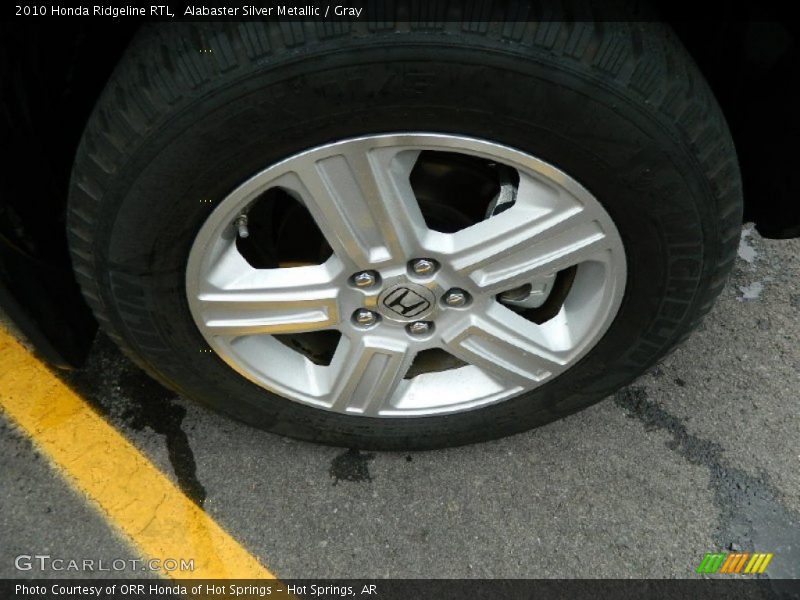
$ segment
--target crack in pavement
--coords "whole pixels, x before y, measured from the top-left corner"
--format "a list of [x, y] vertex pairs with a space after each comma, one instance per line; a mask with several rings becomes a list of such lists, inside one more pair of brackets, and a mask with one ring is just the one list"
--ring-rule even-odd
[[113, 422], [119, 421], [137, 432], [147, 428], [164, 437], [169, 461], [179, 487], [189, 499], [202, 509], [207, 495], [206, 490], [197, 477], [197, 466], [188, 437], [182, 426], [187, 410], [176, 401], [178, 395], [162, 386], [124, 356], [118, 348], [105, 335], [99, 334], [86, 365], [79, 371], [58, 374], [62, 379], [72, 387], [102, 415]]
[[755, 477], [740, 469], [732, 466], [724, 459], [724, 448], [718, 443], [690, 434], [683, 420], [676, 417], [649, 399], [646, 388], [642, 386], [630, 386], [614, 394], [614, 403], [625, 410], [629, 418], [636, 418], [644, 424], [646, 431], [663, 430], [673, 437], [665, 445], [693, 464], [704, 466], [709, 470], [710, 484], [715, 503], [720, 509], [718, 529], [714, 540], [718, 547], [726, 550], [772, 552], [775, 556], [765, 577], [773, 579], [800, 577], [800, 517], [779, 501], [780, 492], [770, 483], [766, 474]]
[[132, 365], [129, 370], [124, 371], [119, 378], [120, 386], [129, 393], [134, 394], [134, 401], [123, 414], [123, 419], [133, 429], [139, 431], [147, 427], [164, 436], [170, 462], [180, 488], [190, 500], [203, 509], [207, 491], [197, 478], [196, 462], [186, 433], [181, 426], [187, 411], [183, 406], [174, 402], [178, 397]]

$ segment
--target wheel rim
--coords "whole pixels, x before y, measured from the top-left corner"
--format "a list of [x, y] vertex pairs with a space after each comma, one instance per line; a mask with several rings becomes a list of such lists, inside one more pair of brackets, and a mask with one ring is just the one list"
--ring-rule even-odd
[[[360, 137], [314, 148], [272, 165], [242, 184], [221, 201], [202, 226], [190, 251], [186, 277], [187, 299], [196, 324], [209, 345], [230, 367], [260, 386], [293, 401], [342, 414], [389, 418], [455, 413], [499, 402], [540, 386], [569, 369], [597, 343], [615, 318], [624, 293], [626, 262], [621, 238], [609, 214], [587, 190], [562, 171], [532, 156], [489, 141], [451, 135], [416, 133]], [[513, 169], [518, 174], [514, 202], [505, 210], [451, 234], [429, 229], [409, 179], [421, 152], [459, 153]], [[237, 247], [243, 216], [264, 193], [275, 188], [288, 193], [307, 209], [333, 252], [322, 264], [279, 268], [255, 268]], [[510, 290], [523, 290], [528, 301], [571, 268], [571, 285], [554, 316], [541, 324], [530, 320], [509, 298]], [[279, 340], [280, 335], [335, 329], [341, 335], [329, 364], [318, 364]], [[464, 365], [404, 378], [421, 351], [442, 349]]]

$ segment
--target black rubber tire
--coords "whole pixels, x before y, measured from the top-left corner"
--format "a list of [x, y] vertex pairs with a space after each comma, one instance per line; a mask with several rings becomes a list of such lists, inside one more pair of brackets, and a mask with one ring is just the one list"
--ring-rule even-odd
[[[642, 23], [510, 23], [483, 27], [463, 15], [465, 22], [400, 24], [204, 23], [153, 26], [141, 31], [116, 69], [87, 126], [75, 163], [69, 199], [68, 230], [76, 276], [104, 331], [149, 374], [181, 394], [263, 429], [302, 439], [360, 448], [421, 449], [476, 442], [519, 432], [582, 409], [629, 383], [690, 333], [722, 289], [734, 259], [741, 223], [742, 197], [736, 154], [723, 116], [698, 69], [666, 26]], [[251, 175], [282, 158], [311, 147], [356, 135], [404, 131], [429, 131], [467, 135], [507, 144], [554, 164], [586, 186], [605, 206], [623, 236], [628, 262], [627, 292], [617, 318], [597, 346], [565, 375], [523, 396], [492, 406], [455, 415], [406, 419], [377, 419], [339, 415], [307, 407], [267, 392], [234, 372], [208, 349], [190, 316], [184, 289], [185, 264], [193, 238], [216, 202]]]

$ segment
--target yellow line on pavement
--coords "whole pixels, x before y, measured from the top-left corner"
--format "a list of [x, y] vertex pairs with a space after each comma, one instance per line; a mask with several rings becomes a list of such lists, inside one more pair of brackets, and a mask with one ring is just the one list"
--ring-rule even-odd
[[23, 429], [59, 472], [96, 506], [105, 518], [123, 534], [143, 559], [177, 559], [194, 560], [194, 571], [161, 570], [161, 574], [174, 579], [189, 578], [221, 579], [226, 578], [273, 578], [272, 574], [212, 519], [192, 502], [140, 452], [75, 393], [55, 376], [0, 326], [0, 409]]

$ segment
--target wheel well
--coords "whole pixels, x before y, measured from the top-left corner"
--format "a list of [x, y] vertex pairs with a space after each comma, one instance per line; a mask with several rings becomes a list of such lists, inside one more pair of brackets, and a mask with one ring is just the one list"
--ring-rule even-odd
[[[708, 81], [726, 117], [736, 146], [744, 187], [744, 220], [754, 222], [761, 235], [772, 238], [800, 237], [800, 204], [796, 197], [800, 184], [800, 177], [794, 159], [800, 138], [800, 120], [796, 108], [796, 96], [788, 91], [797, 87], [800, 68], [800, 25], [795, 21], [768, 20], [765, 14], [729, 15], [716, 23], [679, 21], [672, 25]], [[751, 5], [751, 14], [759, 9]]]
[[65, 228], [66, 195], [73, 158], [85, 124], [97, 98], [136, 29], [123, 23], [113, 27], [85, 25], [65, 26], [63, 20], [33, 24], [4, 22], [0, 27], [0, 79], [5, 84], [0, 95], [0, 138], [6, 143], [3, 198], [0, 205], [0, 304], [44, 356], [59, 367], [73, 365], [82, 361], [94, 336], [96, 324], [81, 296], [70, 265]]

